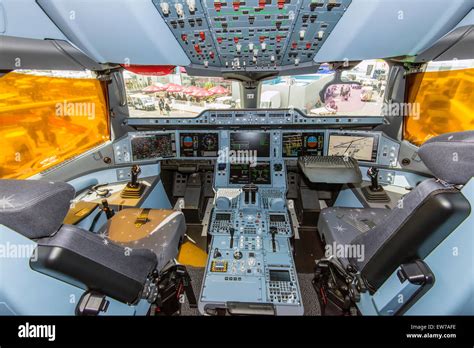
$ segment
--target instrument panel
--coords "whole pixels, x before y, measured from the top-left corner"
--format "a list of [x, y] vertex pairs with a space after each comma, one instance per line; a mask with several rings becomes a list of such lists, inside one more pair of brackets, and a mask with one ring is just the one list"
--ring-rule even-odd
[[230, 150], [238, 152], [246, 151], [254, 154], [258, 157], [270, 157], [270, 133], [266, 132], [254, 131], [252, 132], [234, 132], [230, 133]]
[[135, 161], [141, 161], [150, 160], [161, 157], [162, 158], [175, 157], [175, 135], [172, 133], [166, 133], [164, 134], [153, 134], [141, 135], [135, 136], [131, 138], [132, 160]]
[[229, 184], [233, 185], [236, 184], [243, 185], [248, 184], [267, 185], [271, 185], [271, 170], [270, 163], [240, 164], [234, 163], [230, 165]]
[[179, 133], [180, 157], [217, 157], [219, 148], [219, 136], [217, 132], [205, 133], [189, 133], [183, 132]]
[[310, 155], [322, 156], [324, 152], [324, 132], [301, 132], [297, 133], [289, 132], [282, 132], [282, 157], [294, 157]]
[[114, 146], [115, 163], [120, 164], [138, 163], [171, 158], [178, 159], [199, 159], [214, 160], [239, 164], [239, 159], [244, 156], [246, 161], [240, 163], [250, 163], [263, 162], [275, 159], [296, 160], [298, 156], [305, 155], [346, 155], [351, 156], [362, 162], [390, 167], [397, 166], [399, 143], [385, 136], [382, 132], [370, 131], [318, 129], [314, 130], [268, 130], [258, 129], [246, 130], [222, 129], [217, 131], [189, 130], [131, 132], [126, 136], [115, 141]]
[[360, 161], [371, 162], [376, 162], [377, 158], [377, 150], [378, 136], [371, 134], [364, 134], [360, 135], [356, 133], [349, 133], [335, 134], [333, 133], [329, 135], [328, 146], [328, 156], [347, 156], [352, 157]]

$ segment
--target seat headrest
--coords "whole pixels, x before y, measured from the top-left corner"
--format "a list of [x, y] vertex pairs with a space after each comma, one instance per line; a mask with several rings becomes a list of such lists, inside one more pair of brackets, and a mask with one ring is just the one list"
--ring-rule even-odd
[[67, 183], [42, 181], [38, 180], [0, 180], [0, 223], [23, 235], [28, 238], [33, 239], [48, 237], [57, 231], [63, 223], [64, 218], [67, 214], [70, 207], [70, 201], [75, 197], [75, 191], [73, 187]]
[[474, 131], [467, 131], [463, 132], [448, 133], [434, 137], [428, 140], [419, 148], [418, 153], [426, 166], [430, 169], [434, 176], [448, 183], [456, 185], [465, 185], [474, 175]]

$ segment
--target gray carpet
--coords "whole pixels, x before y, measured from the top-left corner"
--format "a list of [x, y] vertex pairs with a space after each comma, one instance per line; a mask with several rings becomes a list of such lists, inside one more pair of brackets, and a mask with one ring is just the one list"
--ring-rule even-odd
[[[313, 277], [313, 274], [305, 273], [299, 273], [298, 277], [304, 309], [304, 315], [312, 316], [316, 316], [320, 315], [320, 308], [316, 293], [312, 285], [311, 281]], [[204, 273], [204, 268], [196, 268], [187, 266], [187, 269], [192, 280], [192, 284], [196, 298], [198, 299], [200, 293], [201, 285]], [[186, 301], [182, 306], [182, 310], [181, 314], [188, 316], [199, 315], [197, 308], [193, 309], [189, 307], [189, 303]]]

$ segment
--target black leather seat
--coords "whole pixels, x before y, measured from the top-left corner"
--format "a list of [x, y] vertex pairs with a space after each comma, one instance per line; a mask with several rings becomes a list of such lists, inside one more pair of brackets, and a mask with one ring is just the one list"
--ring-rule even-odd
[[0, 180], [0, 196], [10, 197], [9, 202], [4, 209], [0, 209], [0, 223], [21, 234], [37, 242], [37, 260], [30, 259], [30, 265], [33, 269], [64, 281], [89, 290], [95, 290], [125, 303], [135, 303], [140, 299], [148, 278], [157, 270], [158, 261], [157, 254], [150, 249], [122, 246], [98, 235], [71, 225], [63, 225], [63, 221], [69, 209], [70, 203], [75, 194], [73, 187], [66, 183], [31, 180]]
[[429, 179], [424, 181], [403, 197], [400, 203], [393, 210], [385, 209], [327, 208], [322, 210], [318, 224], [318, 228], [326, 243], [347, 246], [363, 246], [364, 257], [341, 258], [344, 267], [350, 264], [360, 271], [370, 289], [375, 290], [403, 263], [424, 258], [450, 234], [470, 213], [470, 204], [455, 185], [465, 185], [474, 175], [474, 130], [469, 132], [451, 133], [430, 139], [421, 146], [418, 153], [425, 164], [437, 179]]

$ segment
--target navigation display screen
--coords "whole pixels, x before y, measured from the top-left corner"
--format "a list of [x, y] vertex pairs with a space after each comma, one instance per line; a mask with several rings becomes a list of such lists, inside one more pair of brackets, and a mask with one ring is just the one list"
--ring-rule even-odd
[[243, 133], [230, 133], [230, 150], [237, 151], [255, 151], [257, 157], [270, 157], [270, 133], [256, 132], [247, 132]]
[[161, 134], [147, 135], [134, 137], [131, 139], [132, 155], [132, 159], [135, 161], [144, 160], [148, 160], [158, 158], [173, 157], [175, 154], [175, 140], [174, 133], [170, 133], [168, 134]]
[[282, 153], [283, 157], [294, 157], [310, 155], [317, 156], [322, 156], [324, 148], [324, 132], [313, 132], [309, 133], [282, 133]]
[[249, 164], [230, 164], [230, 171], [229, 184], [241, 184], [243, 185], [252, 183], [253, 184], [271, 185], [271, 171], [269, 163], [259, 163], [253, 166]]
[[180, 157], [217, 157], [218, 153], [219, 146], [218, 137], [218, 133], [180, 133], [179, 138], [180, 136], [179, 144], [180, 142]]
[[335, 133], [329, 135], [329, 141], [328, 156], [344, 156], [346, 155], [362, 161], [375, 162], [377, 158], [377, 151], [378, 139], [376, 135], [339, 134], [333, 134]]

